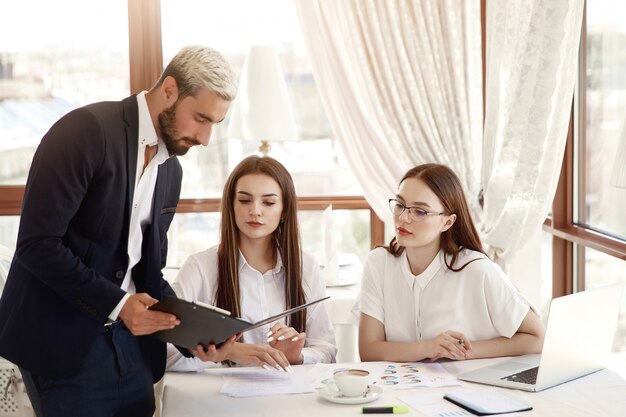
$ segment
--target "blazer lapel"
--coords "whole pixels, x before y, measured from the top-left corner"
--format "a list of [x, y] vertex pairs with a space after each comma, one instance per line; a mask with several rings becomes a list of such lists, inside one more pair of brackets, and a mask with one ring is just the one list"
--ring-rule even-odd
[[136, 178], [136, 174], [138, 153], [138, 125], [139, 127], [137, 99], [135, 95], [126, 98], [122, 101], [123, 109], [123, 116], [126, 123], [126, 135], [127, 157], [127, 200], [126, 214], [128, 219], [130, 219], [134, 194], [134, 190]]

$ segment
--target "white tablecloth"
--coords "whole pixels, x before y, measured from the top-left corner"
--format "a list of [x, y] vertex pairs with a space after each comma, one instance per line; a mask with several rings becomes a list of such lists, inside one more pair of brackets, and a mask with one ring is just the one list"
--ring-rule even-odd
[[[249, 416], [269, 416], [273, 417], [290, 416], [348, 416], [361, 414], [362, 405], [344, 405], [327, 402], [316, 393], [260, 397], [234, 398], [218, 394], [223, 380], [219, 374], [200, 373], [196, 374], [167, 373], [164, 382], [164, 400], [163, 417], [230, 416], [242, 417]], [[621, 417], [626, 416], [626, 381], [611, 370], [604, 370], [537, 393], [530, 393], [514, 390], [501, 389], [511, 395], [518, 396], [533, 404], [533, 411], [509, 415], [571, 417], [610, 416]], [[376, 406], [403, 404], [397, 397], [418, 393], [436, 393], [441, 396], [452, 388], [418, 388], [406, 390], [386, 390], [381, 398], [367, 405]], [[476, 368], [501, 359], [485, 359], [459, 362], [451, 362], [443, 365], [453, 374]], [[409, 416], [425, 416], [419, 409], [410, 409]], [[462, 382], [463, 387], [484, 388], [486, 386]], [[336, 367], [359, 366], [359, 364], [337, 364]]]

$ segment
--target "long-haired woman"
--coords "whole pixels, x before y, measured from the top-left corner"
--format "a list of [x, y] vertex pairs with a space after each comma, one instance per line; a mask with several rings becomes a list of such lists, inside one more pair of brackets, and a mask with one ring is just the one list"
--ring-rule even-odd
[[409, 170], [400, 182], [397, 194], [389, 203], [393, 216], [395, 235], [388, 246], [374, 249], [365, 261], [360, 299], [359, 351], [363, 361], [417, 361], [425, 359], [436, 360], [442, 358], [457, 360], [475, 358], [518, 355], [541, 352], [544, 330], [540, 319], [528, 302], [517, 290], [500, 268], [485, 255], [480, 239], [472, 220], [460, 181], [454, 172], [446, 166], [437, 164], [423, 164]]
[[[313, 257], [301, 251], [298, 227], [296, 192], [291, 176], [282, 164], [270, 157], [250, 156], [241, 161], [226, 180], [221, 203], [220, 244], [190, 256], [181, 268], [172, 286], [179, 297], [189, 300], [205, 302], [230, 311], [233, 316], [240, 317], [250, 322], [256, 322], [285, 310], [323, 297], [325, 293], [324, 282], [320, 277], [318, 264]], [[267, 325], [244, 333], [243, 338], [235, 344], [224, 359], [239, 365], [254, 365], [289, 370], [291, 364], [326, 362], [335, 362], [336, 349], [333, 328], [322, 302], [271, 325]], [[192, 370], [216, 365], [210, 362], [203, 362], [202, 352], [194, 358], [184, 358], [174, 347], [168, 346], [168, 370]]]

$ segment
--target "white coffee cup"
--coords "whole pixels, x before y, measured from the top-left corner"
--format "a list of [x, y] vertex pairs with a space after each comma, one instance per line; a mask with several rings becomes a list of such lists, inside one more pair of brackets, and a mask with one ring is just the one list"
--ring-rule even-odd
[[326, 380], [322, 382], [332, 391], [347, 397], [355, 397], [365, 395], [368, 389], [368, 385], [370, 381], [370, 375], [369, 371], [361, 369], [343, 369], [335, 371], [332, 379]]

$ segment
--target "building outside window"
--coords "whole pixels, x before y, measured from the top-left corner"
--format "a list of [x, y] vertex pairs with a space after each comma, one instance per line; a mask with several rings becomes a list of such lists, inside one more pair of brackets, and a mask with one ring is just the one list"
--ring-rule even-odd
[[[127, 5], [126, 1], [101, 2], [86, 2], [78, 0], [62, 0], [51, 2], [25, 0], [1, 5], [2, 23], [0, 27], [0, 185], [24, 185], [33, 155], [42, 137], [55, 121], [72, 109], [92, 102], [104, 100], [119, 100], [129, 94], [129, 51]], [[0, 244], [14, 248], [19, 220], [18, 216], [3, 216], [0, 220]], [[71, 10], [73, 13], [59, 13], [59, 10]]]

